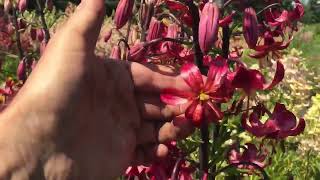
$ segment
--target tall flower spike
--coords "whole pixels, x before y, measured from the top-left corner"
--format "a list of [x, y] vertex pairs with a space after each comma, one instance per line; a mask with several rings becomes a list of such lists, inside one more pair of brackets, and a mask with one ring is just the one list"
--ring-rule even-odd
[[199, 42], [201, 50], [204, 54], [208, 54], [207, 53], [214, 44], [217, 38], [218, 29], [219, 25], [219, 9], [216, 3], [208, 2], [207, 2], [202, 10], [199, 25]]
[[252, 7], [247, 7], [244, 12], [243, 25], [243, 33], [245, 40], [247, 43], [249, 47], [253, 49], [256, 45], [258, 40], [259, 33], [258, 22], [256, 12]]
[[123, 27], [126, 23], [132, 14], [133, 4], [134, 6], [134, 0], [120, 0], [117, 6], [116, 13], [115, 11], [114, 22], [115, 24], [117, 29], [119, 29]]

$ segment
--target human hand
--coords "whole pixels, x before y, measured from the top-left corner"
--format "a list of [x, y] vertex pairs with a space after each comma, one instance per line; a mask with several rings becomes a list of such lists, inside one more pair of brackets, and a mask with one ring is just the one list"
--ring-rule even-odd
[[192, 125], [181, 117], [172, 122], [167, 122], [177, 115], [183, 114], [184, 107], [172, 107], [160, 103], [159, 94], [162, 88], [173, 87], [180, 89], [188, 88], [176, 75], [174, 69], [162, 66], [146, 66], [141, 64], [116, 61], [104, 61], [94, 55], [94, 50], [104, 15], [103, 0], [87, 0], [82, 2], [74, 14], [63, 27], [50, 41], [37, 66], [10, 105], [1, 115], [0, 128], [0, 179], [33, 179], [46, 177], [46, 179], [111, 179], [121, 174], [128, 165], [145, 163], [164, 157], [168, 151], [164, 143], [179, 138], [185, 137], [192, 132]]

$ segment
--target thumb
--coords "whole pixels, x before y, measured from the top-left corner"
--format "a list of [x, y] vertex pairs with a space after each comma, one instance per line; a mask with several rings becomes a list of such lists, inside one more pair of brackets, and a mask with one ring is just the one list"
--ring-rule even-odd
[[72, 14], [72, 15], [64, 26], [64, 27], [60, 32], [65, 38], [67, 35], [71, 35], [69, 37], [75, 38], [75, 40], [79, 40], [89, 48], [93, 50], [97, 41], [100, 31], [104, 18], [105, 13], [104, 0], [82, 0], [80, 4], [77, 8], [74, 14]]

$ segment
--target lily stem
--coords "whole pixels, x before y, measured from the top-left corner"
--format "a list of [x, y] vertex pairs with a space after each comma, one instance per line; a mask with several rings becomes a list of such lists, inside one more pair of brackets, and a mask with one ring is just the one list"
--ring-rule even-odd
[[[206, 74], [207, 69], [203, 66], [203, 54], [200, 48], [198, 36], [199, 28], [199, 23], [200, 19], [198, 7], [195, 5], [193, 1], [187, 0], [185, 2], [185, 3], [189, 8], [190, 12], [193, 16], [192, 21], [193, 44], [194, 52], [194, 56], [196, 65], [198, 66], [202, 74]], [[200, 130], [202, 142], [201, 142], [199, 150], [200, 171], [200, 175], [202, 178], [204, 174], [208, 172], [208, 152], [209, 136], [208, 125], [207, 123], [203, 123]]]
[[12, 16], [13, 14], [12, 21], [15, 28], [15, 32], [16, 40], [18, 51], [18, 55], [20, 59], [20, 61], [23, 57], [24, 56], [22, 47], [21, 42], [20, 34], [19, 29], [18, 20], [17, 13], [16, 9], [13, 9]]

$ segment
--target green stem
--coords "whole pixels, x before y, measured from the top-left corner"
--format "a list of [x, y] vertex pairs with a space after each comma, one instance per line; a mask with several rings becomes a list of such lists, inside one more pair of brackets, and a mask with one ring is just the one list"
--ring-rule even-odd
[[23, 57], [24, 56], [22, 47], [21, 42], [20, 34], [19, 29], [17, 17], [17, 12], [15, 8], [12, 13], [13, 17], [12, 16], [12, 21], [15, 28], [16, 41], [18, 50], [18, 55], [20, 59], [20, 61]]

